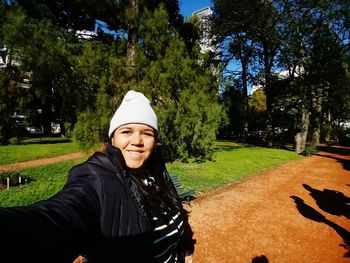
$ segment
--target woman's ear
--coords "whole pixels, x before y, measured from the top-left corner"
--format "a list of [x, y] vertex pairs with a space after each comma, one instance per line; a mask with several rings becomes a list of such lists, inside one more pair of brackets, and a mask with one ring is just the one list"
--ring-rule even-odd
[[114, 147], [114, 137], [112, 137], [111, 139], [111, 143]]

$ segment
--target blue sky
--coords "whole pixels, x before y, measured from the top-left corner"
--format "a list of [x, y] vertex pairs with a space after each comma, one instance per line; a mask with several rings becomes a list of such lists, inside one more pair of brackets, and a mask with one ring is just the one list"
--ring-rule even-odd
[[211, 1], [209, 0], [179, 0], [180, 8], [180, 13], [185, 17], [183, 18], [187, 18], [191, 16], [193, 12], [208, 6], [211, 6]]

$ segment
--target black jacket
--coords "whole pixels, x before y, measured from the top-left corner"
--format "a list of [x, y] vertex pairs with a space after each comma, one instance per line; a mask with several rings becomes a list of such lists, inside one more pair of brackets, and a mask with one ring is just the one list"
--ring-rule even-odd
[[[49, 199], [24, 207], [0, 208], [0, 240], [1, 262], [71, 262], [79, 255], [85, 255], [90, 262], [151, 262], [152, 252], [152, 231], [146, 211], [142, 194], [138, 191], [126, 170], [126, 166], [119, 150], [109, 145], [105, 153], [96, 153], [85, 162], [72, 168], [68, 175], [68, 179], [62, 190]], [[185, 231], [179, 245], [179, 249], [193, 251], [192, 232], [188, 224], [186, 213], [182, 211], [185, 222]], [[169, 191], [175, 191], [170, 179], [164, 169], [163, 175]]]

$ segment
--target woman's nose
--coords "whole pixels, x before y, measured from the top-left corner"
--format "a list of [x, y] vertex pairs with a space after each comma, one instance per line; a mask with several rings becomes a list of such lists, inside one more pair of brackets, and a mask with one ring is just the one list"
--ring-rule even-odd
[[140, 133], [134, 133], [132, 137], [131, 143], [135, 145], [142, 145], [142, 137]]

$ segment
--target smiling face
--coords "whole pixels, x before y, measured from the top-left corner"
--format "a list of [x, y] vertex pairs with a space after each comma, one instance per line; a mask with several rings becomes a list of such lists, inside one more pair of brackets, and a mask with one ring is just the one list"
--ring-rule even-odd
[[144, 168], [146, 162], [150, 156], [153, 151], [155, 144], [155, 133], [154, 129], [144, 124], [137, 124], [133, 123], [120, 126], [120, 127], [115, 130], [112, 140], [112, 145], [120, 149], [125, 160], [127, 167], [131, 169], [138, 170]]

